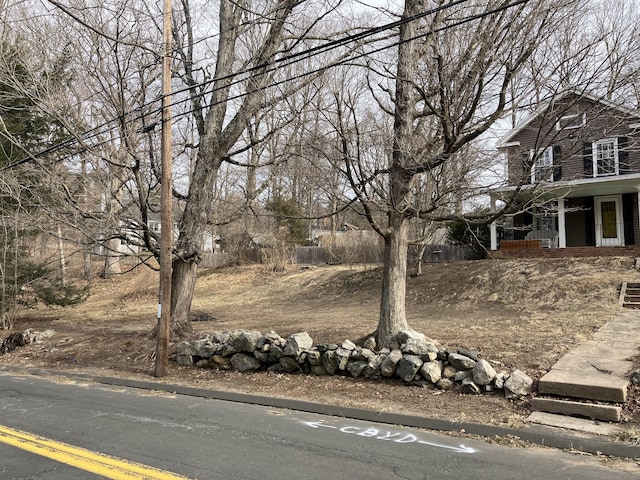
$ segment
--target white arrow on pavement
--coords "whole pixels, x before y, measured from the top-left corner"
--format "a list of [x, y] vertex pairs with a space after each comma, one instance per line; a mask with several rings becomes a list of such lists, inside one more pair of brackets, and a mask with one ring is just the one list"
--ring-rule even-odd
[[317, 422], [302, 422], [305, 424], [312, 427], [313, 428], [318, 428], [322, 427], [326, 428], [337, 429], [338, 427], [325, 424], [323, 422], [319, 421]]
[[456, 447], [454, 446], [449, 446], [430, 442], [422, 441], [418, 441], [418, 443], [436, 447], [441, 448], [449, 449], [455, 451], [459, 453], [475, 453], [476, 451], [475, 449], [461, 445]]
[[[415, 435], [409, 434], [411, 441], [406, 441], [406, 438], [394, 440], [397, 443], [412, 443], [416, 441], [421, 444], [441, 448], [452, 450], [458, 453], [476, 453], [478, 450], [462, 445], [456, 446], [452, 446], [419, 440]], [[355, 430], [346, 431], [346, 427], [344, 427], [339, 430], [343, 433], [355, 434], [361, 436], [370, 437], [374, 437], [379, 440], [388, 440], [395, 435], [400, 435], [399, 433], [392, 435], [390, 431], [385, 435], [379, 436], [382, 432], [377, 431], [377, 429], [370, 429], [374, 434], [370, 435], [366, 435], [363, 433], [368, 433], [369, 431], [357, 433], [360, 428], [348, 427]], [[321, 428], [338, 429], [339, 427], [326, 424], [321, 421], [311, 421], [309, 422], [301, 422], [306, 425], [316, 429]]]

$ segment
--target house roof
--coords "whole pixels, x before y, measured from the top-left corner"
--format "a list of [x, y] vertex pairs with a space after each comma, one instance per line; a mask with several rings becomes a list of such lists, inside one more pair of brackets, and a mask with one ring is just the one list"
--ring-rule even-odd
[[[581, 99], [586, 99], [603, 105], [609, 108], [616, 109], [625, 114], [636, 118], [640, 121], [640, 112], [636, 110], [615, 103], [611, 101], [583, 91], [571, 90], [567, 90], [561, 94], [553, 97], [541, 103], [541, 105], [521, 122], [503, 136], [497, 144], [498, 148], [507, 147], [512, 140], [529, 125], [542, 115], [555, 103], [571, 95], [575, 95]], [[635, 128], [640, 127], [640, 125], [634, 125]]]

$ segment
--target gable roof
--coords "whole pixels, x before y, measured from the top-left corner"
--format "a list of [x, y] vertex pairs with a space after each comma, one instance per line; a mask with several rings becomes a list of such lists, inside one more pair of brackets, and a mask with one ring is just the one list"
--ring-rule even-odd
[[512, 140], [516, 136], [543, 114], [555, 103], [571, 95], [575, 95], [580, 99], [586, 99], [603, 105], [609, 108], [617, 110], [625, 114], [637, 118], [640, 122], [640, 112], [636, 110], [617, 104], [611, 101], [583, 91], [572, 90], [568, 90], [557, 96], [551, 98], [542, 102], [540, 106], [512, 129], [505, 134], [498, 142], [498, 148], [507, 146]]

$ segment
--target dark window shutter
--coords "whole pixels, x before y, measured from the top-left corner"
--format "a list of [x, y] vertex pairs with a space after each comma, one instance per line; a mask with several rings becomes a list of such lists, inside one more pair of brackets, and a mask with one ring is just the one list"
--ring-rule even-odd
[[618, 152], [619, 170], [619, 174], [626, 174], [631, 172], [628, 157], [628, 137], [618, 137]]
[[556, 182], [561, 180], [562, 176], [562, 167], [561, 150], [561, 146], [555, 145], [557, 146], [553, 146], [553, 181]]
[[584, 176], [588, 178], [594, 176], [593, 171], [593, 150], [592, 143], [583, 143], [583, 160]]

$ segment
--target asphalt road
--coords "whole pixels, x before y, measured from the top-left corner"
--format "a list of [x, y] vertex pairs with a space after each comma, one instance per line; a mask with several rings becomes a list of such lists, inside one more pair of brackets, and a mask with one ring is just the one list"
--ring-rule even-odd
[[[60, 383], [41, 378], [0, 373], [0, 479], [66, 480], [100, 478], [205, 479], [297, 479], [302, 480], [365, 479], [512, 480], [516, 479], [575, 480], [632, 479], [638, 476], [601, 466], [597, 458], [578, 456], [552, 449], [506, 447], [414, 429], [245, 404], [73, 381]], [[158, 469], [135, 476], [136, 468]], [[107, 455], [107, 460], [96, 460], [98, 454]], [[91, 469], [91, 461], [101, 466]]]

